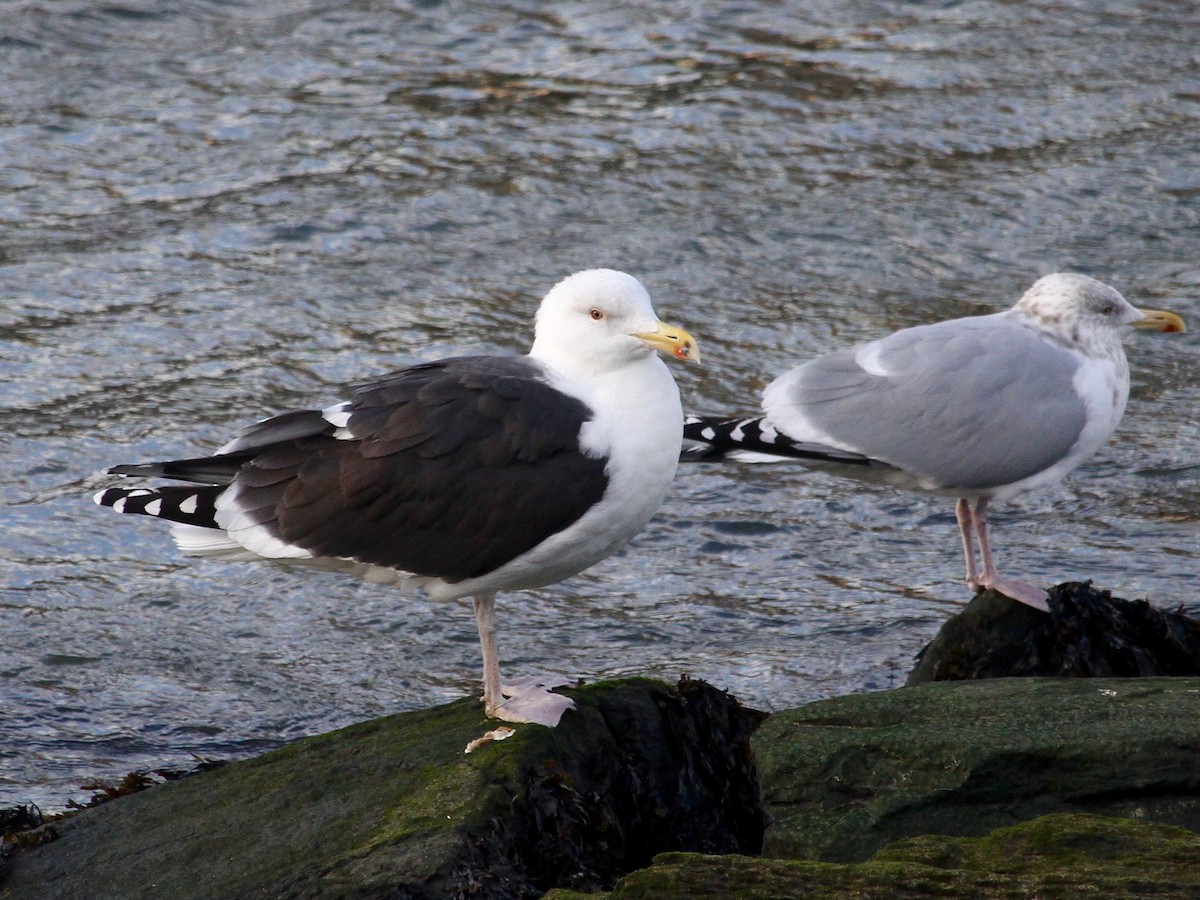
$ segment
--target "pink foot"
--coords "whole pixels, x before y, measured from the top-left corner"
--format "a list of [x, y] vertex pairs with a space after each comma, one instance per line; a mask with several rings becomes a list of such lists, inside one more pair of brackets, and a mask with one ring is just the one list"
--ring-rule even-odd
[[514, 723], [535, 723], [554, 728], [567, 710], [576, 708], [571, 698], [551, 692], [550, 688], [568, 684], [568, 680], [527, 676], [504, 684], [501, 691], [506, 700], [486, 712], [491, 717]]
[[995, 579], [988, 583], [978, 582], [970, 586], [976, 590], [982, 590], [991, 589], [1001, 594], [1042, 612], [1049, 612], [1047, 592], [1029, 583], [1017, 580], [1001, 579]]

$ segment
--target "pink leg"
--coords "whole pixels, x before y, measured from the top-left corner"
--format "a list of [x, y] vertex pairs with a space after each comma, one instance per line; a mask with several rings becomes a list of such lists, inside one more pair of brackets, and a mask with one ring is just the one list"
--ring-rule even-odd
[[986, 509], [988, 501], [986, 497], [976, 501], [974, 509], [974, 525], [978, 538], [983, 567], [982, 582], [991, 585], [998, 581], [998, 576], [990, 546], [987, 531]]
[[973, 521], [970, 504], [967, 498], [959, 498], [956, 503], [955, 511], [957, 521], [959, 525], [966, 567], [966, 581], [971, 590], [981, 590], [982, 586], [979, 582], [975, 561], [973, 534]]
[[987, 531], [986, 508], [989, 500], [985, 497], [976, 501], [972, 514], [974, 525], [982, 559], [983, 569], [978, 585], [984, 589], [992, 589], [1019, 602], [1044, 612], [1049, 612], [1046, 592], [1035, 586], [1019, 580], [1001, 579], [998, 575], [991, 551]]
[[[483, 659], [483, 700], [486, 716], [512, 722], [529, 722], [554, 727], [566, 710], [575, 708], [573, 701], [562, 695], [552, 693], [548, 688], [546, 679], [521, 679], [511, 687], [506, 688], [502, 686], [495, 640], [494, 594], [473, 597], [474, 611]], [[553, 682], [550, 687], [564, 682]]]
[[503, 702], [498, 657], [496, 650], [494, 627], [495, 622], [494, 609], [494, 594], [473, 597], [474, 613], [481, 647], [483, 663], [483, 699], [486, 716], [496, 717], [496, 711]]

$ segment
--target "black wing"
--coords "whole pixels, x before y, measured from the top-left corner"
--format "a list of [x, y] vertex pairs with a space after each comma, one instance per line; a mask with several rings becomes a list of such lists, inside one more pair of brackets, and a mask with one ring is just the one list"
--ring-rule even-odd
[[601, 499], [607, 486], [606, 459], [585, 456], [579, 448], [579, 431], [592, 414], [586, 404], [551, 387], [537, 362], [520, 358], [463, 357], [415, 366], [356, 389], [338, 417], [315, 412], [290, 413], [261, 422], [243, 431], [229, 453], [205, 459], [117, 468], [116, 472], [231, 483], [233, 505], [274, 537], [320, 556], [343, 557], [456, 582], [490, 572], [569, 526]]

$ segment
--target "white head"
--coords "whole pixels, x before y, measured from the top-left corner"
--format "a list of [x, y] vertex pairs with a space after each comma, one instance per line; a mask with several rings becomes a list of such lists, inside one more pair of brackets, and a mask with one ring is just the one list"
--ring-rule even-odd
[[1129, 326], [1161, 331], [1183, 331], [1183, 322], [1174, 313], [1137, 309], [1112, 287], [1084, 275], [1073, 273], [1056, 273], [1039, 278], [1013, 308], [1033, 320], [1038, 328], [1090, 355], [1109, 355], [1119, 351], [1120, 332]]
[[543, 299], [536, 316], [535, 339], [529, 355], [565, 372], [583, 374], [609, 371], [652, 356], [656, 350], [665, 350], [681, 360], [700, 361], [695, 342], [687, 332], [659, 320], [654, 312], [649, 295], [639, 281], [628, 274], [608, 269], [594, 269], [576, 273], [560, 281]]

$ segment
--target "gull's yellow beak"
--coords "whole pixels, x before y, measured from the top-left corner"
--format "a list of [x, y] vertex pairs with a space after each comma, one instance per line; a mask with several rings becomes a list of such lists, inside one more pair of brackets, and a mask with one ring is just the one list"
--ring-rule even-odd
[[1167, 333], [1185, 333], [1186, 329], [1184, 321], [1176, 314], [1168, 311], [1141, 309], [1142, 318], [1131, 323], [1134, 328]]
[[637, 333], [632, 335], [654, 349], [668, 352], [680, 361], [699, 363], [701, 358], [697, 343], [688, 332], [681, 328], [659, 320], [655, 332]]

